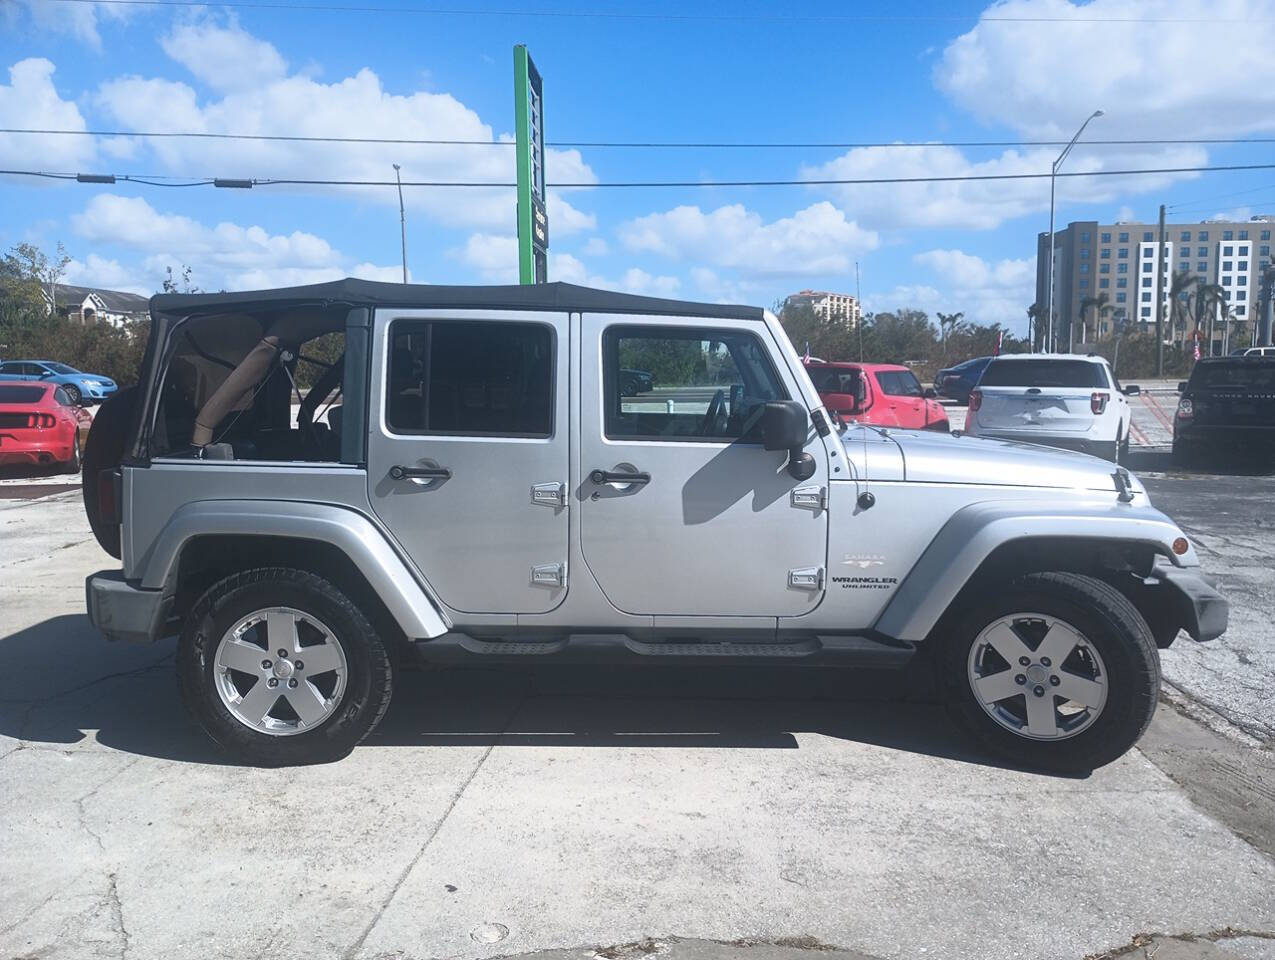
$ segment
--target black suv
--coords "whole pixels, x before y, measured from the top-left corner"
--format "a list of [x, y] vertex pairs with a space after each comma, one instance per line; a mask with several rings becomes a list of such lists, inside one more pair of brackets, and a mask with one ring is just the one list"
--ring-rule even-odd
[[1258, 356], [1231, 356], [1201, 359], [1195, 366], [1189, 380], [1179, 384], [1180, 399], [1174, 420], [1173, 454], [1175, 462], [1186, 465], [1202, 449], [1227, 447], [1233, 451], [1260, 452], [1275, 451], [1275, 358]]

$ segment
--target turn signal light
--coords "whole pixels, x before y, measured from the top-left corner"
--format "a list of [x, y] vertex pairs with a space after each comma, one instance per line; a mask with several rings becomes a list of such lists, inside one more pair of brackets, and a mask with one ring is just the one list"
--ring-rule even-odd
[[1180, 556], [1186, 554], [1189, 548], [1189, 544], [1187, 539], [1183, 537], [1177, 537], [1172, 544], [1172, 549], [1175, 554]]
[[1103, 413], [1110, 398], [1110, 394], [1105, 392], [1095, 392], [1091, 394], [1091, 410], [1093, 414], [1098, 415]]
[[980, 390], [975, 389], [970, 392], [968, 404], [968, 412], [977, 412], [981, 407], [983, 396]]
[[1179, 402], [1176, 414], [1179, 419], [1189, 419], [1193, 418], [1193, 402], [1191, 398], [1187, 397], [1182, 397]]

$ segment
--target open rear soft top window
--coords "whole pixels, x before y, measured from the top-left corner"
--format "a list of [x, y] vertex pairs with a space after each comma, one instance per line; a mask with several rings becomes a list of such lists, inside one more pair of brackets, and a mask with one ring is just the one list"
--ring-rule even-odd
[[1019, 360], [1009, 359], [992, 360], [985, 370], [979, 383], [980, 387], [1099, 388], [1108, 387], [1101, 364], [1080, 360], [1054, 359]]
[[32, 386], [0, 385], [0, 404], [35, 404], [41, 400], [47, 388], [42, 386]]

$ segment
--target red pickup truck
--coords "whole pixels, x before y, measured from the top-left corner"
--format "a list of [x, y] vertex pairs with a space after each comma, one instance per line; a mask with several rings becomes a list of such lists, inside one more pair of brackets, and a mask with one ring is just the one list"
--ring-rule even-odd
[[907, 366], [892, 364], [814, 361], [805, 362], [807, 370], [827, 409], [845, 420], [895, 428], [950, 431], [948, 418], [933, 389], [924, 388]]

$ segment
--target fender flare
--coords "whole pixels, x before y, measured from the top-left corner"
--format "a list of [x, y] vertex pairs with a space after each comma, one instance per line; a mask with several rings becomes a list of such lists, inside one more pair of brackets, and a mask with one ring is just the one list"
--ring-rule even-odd
[[975, 573], [994, 550], [1009, 542], [1041, 538], [1093, 540], [1143, 544], [1169, 559], [1175, 567], [1198, 567], [1199, 561], [1189, 540], [1187, 554], [1174, 555], [1171, 544], [1183, 534], [1170, 518], [1150, 507], [1100, 502], [1081, 504], [1052, 504], [1035, 501], [992, 501], [972, 504], [957, 511], [941, 529], [903, 581], [874, 624], [874, 630], [895, 639], [919, 643], [927, 637]]
[[197, 536], [259, 536], [314, 540], [327, 543], [342, 551], [363, 574], [407, 637], [414, 639], [438, 637], [452, 628], [428, 584], [418, 577], [372, 521], [355, 511], [336, 505], [258, 500], [214, 500], [189, 502], [175, 512], [140, 563], [142, 589], [165, 590], [176, 573], [179, 558], [186, 543]]

